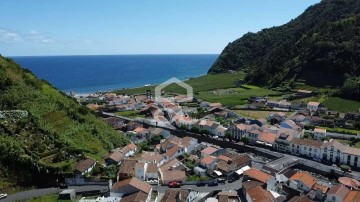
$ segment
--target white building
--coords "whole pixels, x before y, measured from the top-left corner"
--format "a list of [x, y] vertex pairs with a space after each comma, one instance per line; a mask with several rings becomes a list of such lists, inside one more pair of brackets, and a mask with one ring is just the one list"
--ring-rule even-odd
[[316, 128], [314, 130], [314, 139], [319, 140], [321, 140], [326, 137], [326, 129]]
[[313, 111], [317, 111], [319, 109], [320, 103], [318, 102], [308, 102], [307, 107], [308, 110]]
[[323, 142], [318, 140], [304, 139], [295, 138], [290, 141], [290, 146], [289, 148], [291, 153], [297, 155], [295, 154], [307, 156], [316, 159], [320, 159], [322, 158], [321, 153], [321, 148], [323, 144]]
[[322, 158], [325, 160], [335, 163], [340, 164], [344, 164], [355, 167], [360, 167], [360, 149], [348, 146], [341, 143], [335, 140], [331, 140], [328, 142], [324, 142], [322, 152]]

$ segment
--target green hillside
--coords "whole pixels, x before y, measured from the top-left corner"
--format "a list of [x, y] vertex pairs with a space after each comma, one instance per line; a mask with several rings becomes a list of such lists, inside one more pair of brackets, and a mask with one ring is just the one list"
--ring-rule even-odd
[[[116, 146], [124, 145], [127, 141], [122, 135], [114, 130], [99, 118], [95, 114], [79, 104], [77, 101], [67, 96], [54, 88], [48, 82], [37, 79], [30, 71], [23, 69], [10, 59], [0, 57], [0, 177], [0, 188], [15, 184], [26, 185], [30, 185], [39, 183], [39, 181], [48, 179], [55, 173], [62, 173], [71, 171], [76, 161], [85, 156], [91, 157], [97, 160], [110, 149]], [[24, 110], [18, 112], [12, 110]]]
[[360, 1], [356, 0], [324, 0], [319, 3], [310, 7], [300, 16], [284, 25], [263, 30], [257, 33], [248, 33], [233, 42], [228, 44], [209, 71], [211, 73], [227, 72], [229, 70], [244, 70], [247, 74], [245, 80], [250, 83], [260, 85], [274, 87], [285, 83], [291, 87], [295, 85], [298, 80], [305, 81], [307, 85], [318, 86], [330, 86], [340, 88], [339, 96], [360, 100], [360, 48]]

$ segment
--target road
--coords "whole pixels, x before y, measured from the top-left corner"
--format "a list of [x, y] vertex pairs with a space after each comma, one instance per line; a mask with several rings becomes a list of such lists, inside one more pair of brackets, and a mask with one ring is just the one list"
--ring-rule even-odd
[[[227, 181], [223, 184], [219, 183], [218, 186], [205, 186], [187, 185], [183, 185], [179, 188], [170, 188], [176, 190], [185, 189], [189, 189], [195, 190], [201, 192], [210, 192], [216, 190], [237, 190], [242, 188], [242, 182], [241, 184], [242, 179], [240, 179], [229, 184]], [[165, 193], [169, 188], [168, 186], [156, 185], [152, 188], [160, 193]]]
[[[58, 193], [62, 191], [62, 189], [52, 188], [44, 188], [42, 189], [37, 189], [20, 192], [13, 194], [9, 195], [7, 198], [0, 200], [0, 202], [7, 202], [16, 201], [20, 201], [36, 197], [52, 194]], [[108, 190], [108, 186], [91, 185], [87, 185], [85, 186], [71, 186], [67, 189], [75, 189], [77, 193], [78, 192], [81, 192], [97, 190], [101, 190], [106, 189]]]

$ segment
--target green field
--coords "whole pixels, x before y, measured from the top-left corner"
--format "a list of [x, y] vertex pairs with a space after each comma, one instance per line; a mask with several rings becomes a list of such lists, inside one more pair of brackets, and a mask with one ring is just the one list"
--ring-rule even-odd
[[[271, 113], [276, 113], [276, 111], [268, 111], [252, 110], [234, 110], [234, 112], [240, 115], [251, 118], [255, 119], [264, 118], [266, 119], [269, 115]], [[293, 112], [282, 112], [286, 114], [287, 117], [289, 115]]]
[[326, 99], [324, 103], [325, 107], [335, 111], [344, 112], [358, 112], [360, 109], [360, 102], [358, 101], [349, 100], [337, 97], [330, 97]]
[[204, 91], [200, 92], [197, 94], [195, 96], [201, 99], [211, 102], [219, 102], [226, 106], [234, 106], [246, 104], [249, 97], [254, 95], [259, 96], [280, 96], [282, 93], [264, 88], [258, 87], [257, 86], [243, 85], [243, 88], [231, 88], [226, 90], [232, 90], [236, 93], [231, 94], [229, 93], [216, 93], [216, 91]]
[[143, 115], [139, 114], [139, 111], [131, 110], [127, 111], [123, 111], [117, 112], [115, 114], [117, 115], [126, 117], [131, 118], [135, 118], [139, 117], [141, 118], [145, 118], [145, 115]]
[[[234, 81], [237, 79], [243, 79], [245, 74], [241, 72], [239, 72], [235, 74], [225, 74], [227, 73], [219, 74], [210, 74], [195, 78], [192, 78], [184, 82], [193, 87], [194, 92], [196, 92], [212, 90], [223, 88], [222, 89], [235, 87]], [[132, 94], [145, 93], [147, 89], [148, 91], [149, 89], [153, 91], [154, 91], [155, 87], [156, 86], [147, 86], [149, 87], [144, 87], [114, 91], [118, 94]], [[171, 84], [173, 85], [170, 85], [164, 89], [165, 91], [169, 92], [186, 93], [185, 89], [182, 88], [175, 84]]]
[[32, 202], [71, 202], [71, 200], [59, 200], [58, 198], [58, 194], [56, 193], [57, 194], [46, 195], [39, 197], [35, 197], [27, 201]]

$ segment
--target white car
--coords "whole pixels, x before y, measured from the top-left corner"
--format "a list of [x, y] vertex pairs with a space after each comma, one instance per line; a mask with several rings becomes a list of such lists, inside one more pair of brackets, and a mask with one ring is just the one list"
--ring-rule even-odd
[[3, 193], [5, 194], [0, 194], [0, 199], [3, 199], [7, 197], [7, 194]]

